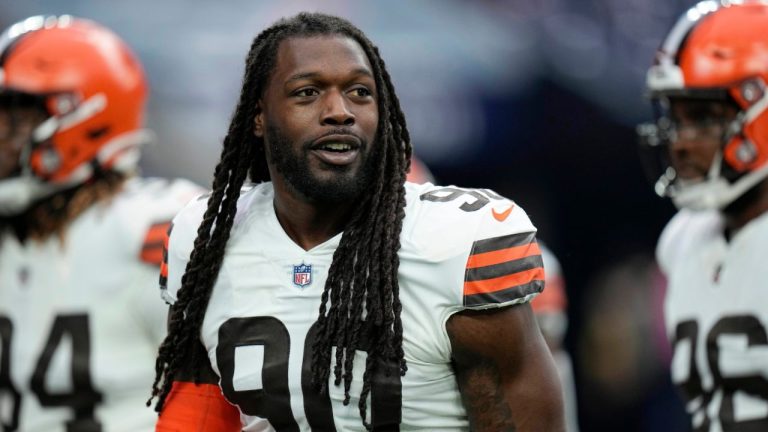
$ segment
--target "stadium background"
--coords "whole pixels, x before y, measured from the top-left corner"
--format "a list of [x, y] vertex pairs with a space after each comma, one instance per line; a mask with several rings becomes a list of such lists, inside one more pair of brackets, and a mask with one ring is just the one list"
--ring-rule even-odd
[[261, 1], [149, 0], [116, 1], [78, 0], [1, 0], [0, 23], [4, 27], [33, 14], [70, 14], [95, 19], [113, 29], [132, 45], [144, 63], [152, 89], [148, 123], [158, 136], [158, 143], [146, 148], [142, 167], [146, 175], [187, 177], [207, 186], [240, 88], [244, 57], [255, 33], [276, 19], [303, 10], [317, 10], [345, 16], [361, 27], [381, 49], [404, 107], [417, 153], [441, 183], [495, 189], [525, 208], [540, 231], [540, 236], [561, 260], [568, 291], [570, 328], [565, 342], [575, 361], [581, 431], [687, 431], [687, 421], [667, 376], [669, 354], [660, 313], [663, 284], [652, 261], [656, 238], [674, 210], [669, 203], [656, 198], [644, 177], [636, 151], [634, 125], [651, 117], [649, 107], [643, 96], [644, 74], [662, 37], [676, 19], [694, 1], [666, 0], [413, 1], [391, 0], [384, 2], [352, 0], [272, 2]]

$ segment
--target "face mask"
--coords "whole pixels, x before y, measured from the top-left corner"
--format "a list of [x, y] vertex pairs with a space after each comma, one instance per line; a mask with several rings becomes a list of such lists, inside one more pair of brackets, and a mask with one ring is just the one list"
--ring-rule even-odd
[[11, 216], [16, 215], [26, 210], [32, 202], [51, 193], [56, 190], [52, 186], [44, 183], [33, 177], [25, 176], [0, 180], [0, 216]]

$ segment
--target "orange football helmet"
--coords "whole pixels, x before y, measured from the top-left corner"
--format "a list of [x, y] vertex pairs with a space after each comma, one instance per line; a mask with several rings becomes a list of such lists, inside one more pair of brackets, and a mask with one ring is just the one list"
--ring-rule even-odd
[[0, 93], [38, 97], [49, 117], [34, 129], [31, 141], [22, 149], [19, 163], [20, 175], [0, 181], [0, 211], [6, 214], [21, 210], [34, 200], [61, 189], [86, 182], [98, 169], [131, 172], [137, 167], [140, 146], [149, 136], [142, 126], [148, 87], [142, 66], [130, 48], [110, 30], [92, 21], [65, 16], [33, 16], [11, 26], [0, 36]]
[[[703, 1], [688, 10], [676, 23], [657, 52], [655, 64], [647, 72], [647, 86], [656, 109], [657, 123], [641, 125], [638, 129], [643, 147], [659, 149], [659, 176], [656, 182], [656, 193], [670, 197], [677, 206], [698, 209], [711, 208], [722, 209], [768, 176], [768, 61], [768, 4], [760, 2], [732, 2], [724, 1]], [[669, 115], [670, 97], [722, 100], [737, 105], [740, 113], [725, 129], [721, 149], [712, 162], [707, 178], [692, 182], [679, 179], [665, 156], [674, 124]]]

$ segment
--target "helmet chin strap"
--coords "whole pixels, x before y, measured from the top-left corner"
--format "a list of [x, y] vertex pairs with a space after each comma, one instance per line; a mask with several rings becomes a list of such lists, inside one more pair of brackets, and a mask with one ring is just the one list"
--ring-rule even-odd
[[730, 183], [720, 175], [723, 161], [722, 152], [718, 150], [705, 180], [689, 181], [677, 178], [666, 188], [665, 195], [670, 197], [675, 205], [679, 208], [686, 208], [694, 210], [705, 210], [712, 209], [721, 210], [750, 189], [768, 177], [768, 164], [746, 174], [733, 183]]
[[21, 213], [27, 209], [33, 202], [39, 199], [71, 186], [71, 184], [51, 184], [43, 182], [35, 177], [28, 175], [17, 177], [0, 181], [0, 216], [13, 216]]

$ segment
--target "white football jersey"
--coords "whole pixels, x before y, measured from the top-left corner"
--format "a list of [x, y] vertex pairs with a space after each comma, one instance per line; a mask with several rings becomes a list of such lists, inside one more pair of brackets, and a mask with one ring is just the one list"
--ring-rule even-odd
[[695, 431], [768, 430], [768, 275], [768, 213], [744, 226], [728, 242], [724, 236], [723, 217], [715, 211], [699, 212], [681, 210], [669, 223], [662, 234], [657, 251], [658, 261], [668, 279], [668, 290], [665, 303], [666, 327], [675, 352], [671, 368], [672, 378], [684, 396]]
[[[407, 202], [401, 237], [399, 280], [404, 353], [408, 368], [406, 376], [374, 377], [368, 412], [375, 425], [399, 425], [401, 430], [468, 430], [468, 422], [451, 365], [451, 345], [444, 325], [452, 314], [467, 308], [492, 308], [527, 302], [542, 290], [545, 278], [534, 228], [524, 210], [491, 191], [406, 183]], [[201, 337], [225, 397], [241, 409], [244, 431], [364, 430], [358, 409], [366, 352], [356, 352], [350, 404], [343, 406], [344, 388], [329, 382], [329, 394], [321, 395], [311, 388], [311, 354], [321, 295], [340, 234], [307, 251], [295, 244], [285, 233], [274, 214], [272, 183], [262, 183], [242, 194], [226, 253], [203, 323]], [[169, 242], [166, 299], [173, 303], [207, 202], [203, 199], [192, 203], [175, 218]]]
[[0, 235], [0, 419], [3, 431], [46, 432], [83, 432], [153, 431], [157, 413], [145, 406], [154, 376], [154, 362], [164, 333], [167, 308], [157, 302], [157, 277], [163, 256], [163, 241], [171, 219], [188, 201], [201, 193], [201, 189], [185, 181], [133, 179], [127, 182], [123, 190], [110, 200], [94, 205], [73, 221], [62, 238], [55, 235], [43, 242], [29, 241], [22, 244], [11, 234]]

